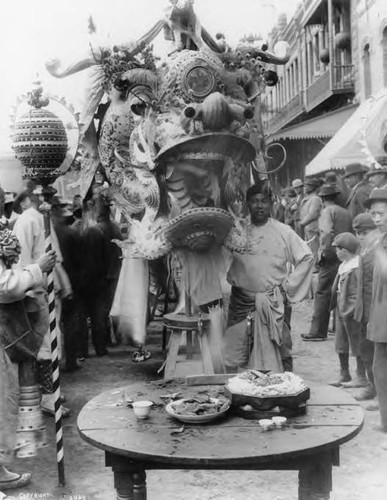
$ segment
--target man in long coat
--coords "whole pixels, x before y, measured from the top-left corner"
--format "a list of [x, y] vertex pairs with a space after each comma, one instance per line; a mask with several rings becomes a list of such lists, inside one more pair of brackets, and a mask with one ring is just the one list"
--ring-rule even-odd
[[370, 340], [374, 342], [374, 352], [373, 369], [381, 419], [379, 430], [387, 433], [387, 330], [386, 326], [387, 322], [387, 214], [387, 189], [374, 189], [370, 197], [366, 202], [366, 207], [369, 208], [374, 221], [380, 234], [380, 240], [376, 249], [372, 298], [368, 334]]
[[353, 220], [359, 213], [364, 213], [366, 210], [364, 203], [368, 198], [371, 192], [371, 188], [364, 176], [367, 172], [367, 168], [359, 163], [353, 163], [345, 167], [345, 173], [344, 178], [346, 183], [350, 190], [349, 196], [346, 203], [346, 208], [349, 212]]

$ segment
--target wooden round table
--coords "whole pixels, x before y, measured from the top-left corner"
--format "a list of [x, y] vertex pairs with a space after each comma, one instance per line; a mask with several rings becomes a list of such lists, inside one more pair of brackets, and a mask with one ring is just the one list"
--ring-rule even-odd
[[[84, 406], [78, 417], [78, 427], [81, 437], [90, 444], [105, 451], [106, 465], [112, 467], [118, 500], [146, 500], [146, 470], [156, 469], [255, 470], [299, 470], [299, 500], [328, 499], [332, 488], [332, 465], [339, 465], [339, 446], [357, 436], [363, 425], [363, 411], [357, 402], [342, 390], [328, 386], [311, 386], [311, 397], [308, 402], [306, 414], [291, 418], [285, 428], [262, 432], [256, 420], [245, 419], [229, 413], [224, 419], [202, 425], [185, 424], [183, 432], [177, 432], [183, 424], [167, 414], [160, 396], [178, 392], [184, 397], [203, 391], [212, 395], [222, 394], [223, 386], [210, 385], [193, 387], [188, 386], [184, 380], [175, 379], [129, 385], [121, 389], [107, 391], [94, 398]], [[137, 420], [131, 408], [123, 404], [123, 395], [134, 400], [147, 399], [155, 403], [149, 418], [145, 420]]]

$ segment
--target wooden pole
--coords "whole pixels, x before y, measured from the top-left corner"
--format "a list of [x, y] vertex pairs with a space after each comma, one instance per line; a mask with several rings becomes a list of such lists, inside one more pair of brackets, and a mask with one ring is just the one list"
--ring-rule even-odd
[[[65, 480], [63, 440], [62, 415], [60, 393], [59, 358], [58, 353], [58, 342], [56, 324], [55, 293], [54, 288], [53, 274], [52, 271], [47, 274], [47, 287], [49, 310], [49, 321], [51, 344], [51, 350], [52, 370], [54, 394], [55, 427], [56, 435], [56, 446], [57, 456], [58, 476], [59, 486], [65, 486]], [[40, 207], [42, 213], [44, 218], [45, 242], [45, 251], [49, 253], [52, 249], [51, 239], [50, 206], [49, 202], [55, 193], [55, 189], [49, 186], [44, 186], [43, 190], [43, 194], [45, 201]]]

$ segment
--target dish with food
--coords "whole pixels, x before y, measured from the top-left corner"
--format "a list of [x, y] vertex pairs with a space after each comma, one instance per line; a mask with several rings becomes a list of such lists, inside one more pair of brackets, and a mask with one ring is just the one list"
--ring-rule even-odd
[[200, 395], [171, 402], [166, 406], [166, 410], [169, 415], [185, 423], [202, 423], [209, 422], [218, 418], [226, 413], [230, 406], [230, 402], [224, 398], [217, 398]]
[[277, 373], [263, 373], [256, 370], [248, 370], [235, 377], [229, 379], [227, 386], [230, 392], [251, 396], [265, 397], [282, 396], [287, 396], [297, 394], [307, 388], [307, 386], [301, 377], [291, 372]]
[[233, 407], [240, 407], [247, 404], [258, 410], [269, 410], [275, 407], [283, 407], [295, 409], [301, 408], [310, 397], [310, 389], [305, 383], [302, 378], [290, 372], [280, 373], [264, 373], [254, 370], [249, 370], [229, 379], [225, 387], [224, 393], [230, 400]]

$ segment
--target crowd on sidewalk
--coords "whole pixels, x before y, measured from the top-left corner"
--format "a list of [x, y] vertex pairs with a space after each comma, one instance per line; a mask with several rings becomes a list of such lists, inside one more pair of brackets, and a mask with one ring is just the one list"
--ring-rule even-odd
[[[359, 400], [373, 400], [367, 407], [370, 411], [380, 408], [381, 418], [380, 430], [387, 431], [387, 340], [385, 296], [387, 292], [387, 256], [385, 252], [387, 228], [387, 157], [379, 157], [377, 165], [369, 169], [358, 163], [347, 165], [343, 176], [331, 171], [320, 177], [307, 177], [303, 180], [295, 179], [290, 187], [283, 190], [274, 213], [277, 218], [290, 226], [308, 243], [315, 257], [315, 275], [313, 291], [314, 309], [310, 331], [301, 335], [305, 342], [318, 342], [327, 340], [329, 325], [333, 326], [335, 337], [335, 346], [340, 372], [338, 379], [330, 384], [339, 387], [349, 387], [362, 389], [355, 397]], [[350, 354], [356, 358], [356, 375], [350, 374], [349, 361]]]

